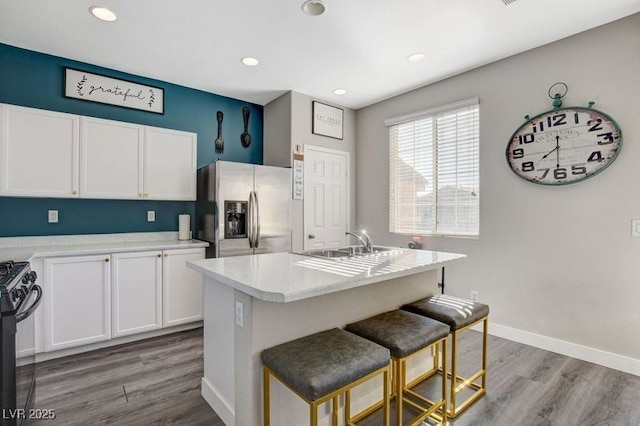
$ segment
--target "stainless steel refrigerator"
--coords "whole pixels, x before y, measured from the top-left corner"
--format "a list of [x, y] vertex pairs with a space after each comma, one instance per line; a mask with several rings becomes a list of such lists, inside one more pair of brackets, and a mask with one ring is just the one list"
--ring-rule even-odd
[[278, 252], [286, 252], [291, 250], [291, 169], [278, 167], [256, 165], [219, 160], [198, 170], [198, 196], [196, 204], [196, 238], [210, 243], [206, 257], [221, 257]]

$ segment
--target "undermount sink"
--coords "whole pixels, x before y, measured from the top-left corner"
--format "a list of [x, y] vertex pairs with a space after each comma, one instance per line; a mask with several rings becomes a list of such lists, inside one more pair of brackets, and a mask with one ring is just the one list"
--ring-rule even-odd
[[372, 255], [387, 252], [391, 252], [396, 251], [400, 252], [406, 250], [404, 249], [395, 247], [377, 246], [372, 246], [372, 252], [370, 253], [365, 252], [364, 246], [350, 246], [331, 249], [321, 249], [307, 250], [299, 252], [296, 254], [334, 259], [364, 256]]
[[340, 249], [317, 249], [304, 251], [297, 253], [303, 255], [320, 257], [329, 258], [334, 258], [349, 257], [349, 251]]

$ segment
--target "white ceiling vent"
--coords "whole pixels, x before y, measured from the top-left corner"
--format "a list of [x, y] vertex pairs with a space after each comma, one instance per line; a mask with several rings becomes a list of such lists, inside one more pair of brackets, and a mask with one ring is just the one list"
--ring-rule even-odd
[[502, 0], [502, 1], [505, 5], [509, 5], [514, 3], [518, 0]]

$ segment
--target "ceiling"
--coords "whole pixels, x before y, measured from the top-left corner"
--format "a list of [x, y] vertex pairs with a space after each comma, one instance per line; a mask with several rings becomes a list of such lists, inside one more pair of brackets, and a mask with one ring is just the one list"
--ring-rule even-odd
[[[337, 105], [357, 109], [410, 90], [612, 21], [640, 11], [640, 0], [325, 0], [326, 12], [320, 16], [306, 16], [301, 11], [302, 0], [85, 0], [63, 1], [39, 0], [0, 0], [0, 42], [190, 87], [262, 105], [291, 90]], [[88, 12], [89, 7], [97, 4], [108, 7], [119, 17], [112, 23], [99, 21]], [[409, 63], [406, 58], [414, 52], [422, 52], [427, 56], [421, 63]], [[261, 64], [248, 68], [239, 61], [246, 56], [258, 58]], [[340, 96], [332, 94], [335, 88], [346, 88], [347, 94]]]

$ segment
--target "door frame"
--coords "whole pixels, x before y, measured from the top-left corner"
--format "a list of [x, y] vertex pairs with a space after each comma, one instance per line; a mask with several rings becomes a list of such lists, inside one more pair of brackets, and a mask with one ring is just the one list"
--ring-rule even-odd
[[[350, 219], [351, 205], [351, 196], [350, 192], [351, 184], [351, 173], [350, 152], [333, 149], [310, 144], [305, 144], [304, 147], [305, 175], [306, 173], [306, 165], [312, 152], [333, 154], [336, 155], [341, 155], [346, 157], [346, 193], [347, 203], [345, 211], [346, 217], [346, 226], [347, 230], [351, 229]], [[304, 216], [305, 208], [304, 203], [306, 203], [308, 199], [309, 189], [307, 185], [309, 184], [308, 180], [304, 179], [303, 213], [303, 249], [304, 247], [304, 242], [308, 233], [306, 225], [306, 217]]]

